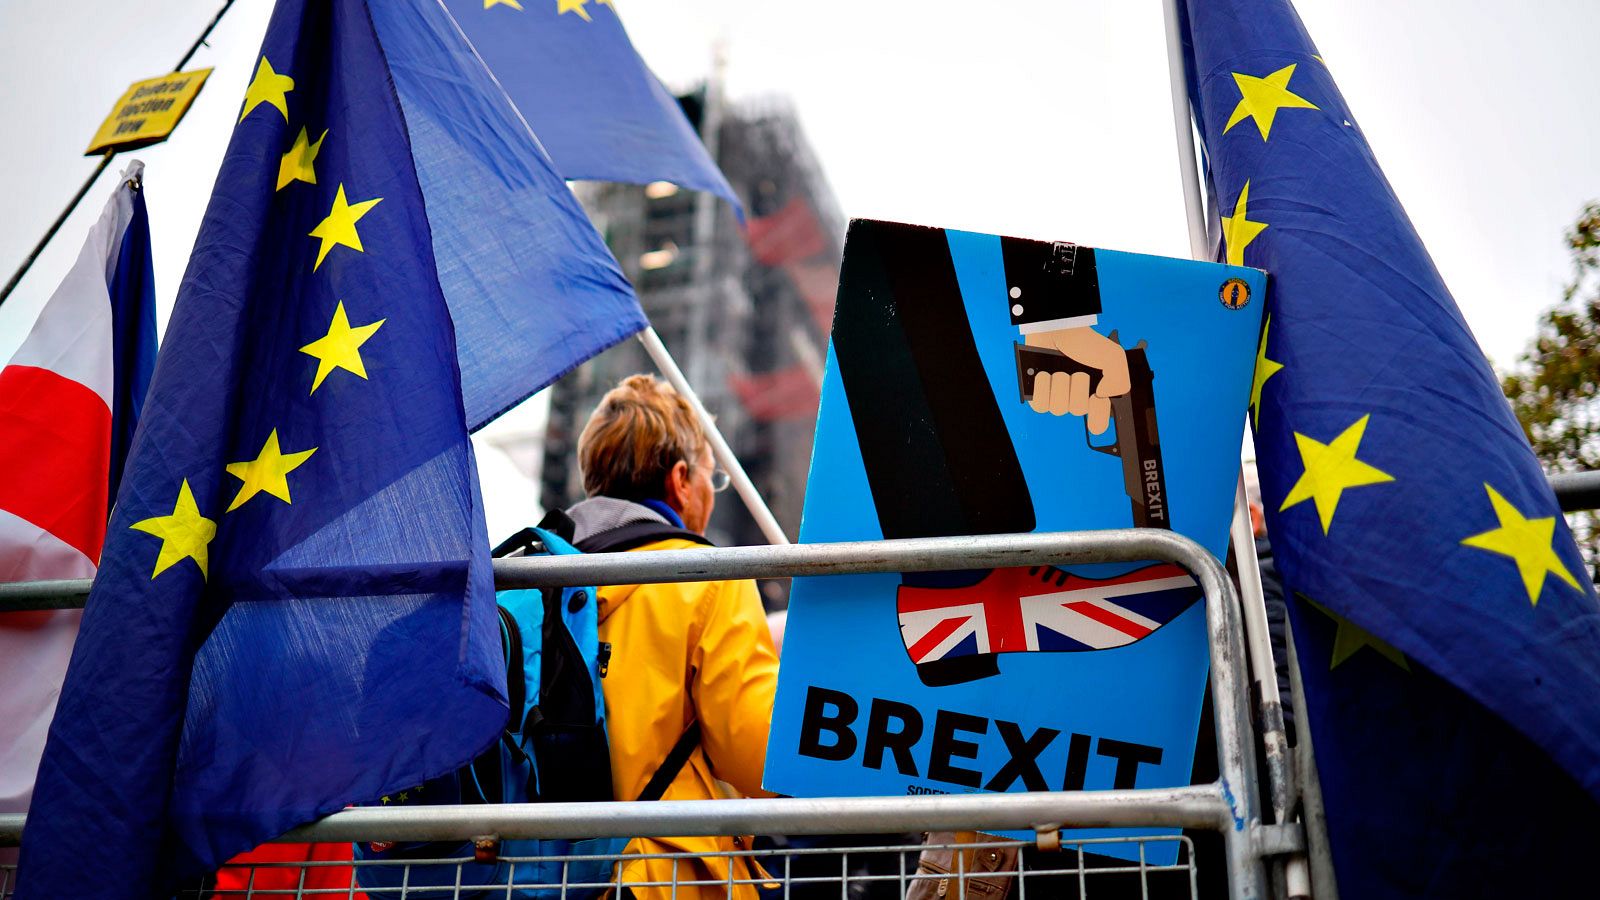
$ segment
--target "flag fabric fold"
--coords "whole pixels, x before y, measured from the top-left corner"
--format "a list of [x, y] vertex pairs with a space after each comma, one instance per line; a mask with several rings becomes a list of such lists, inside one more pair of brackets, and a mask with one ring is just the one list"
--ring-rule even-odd
[[1582, 860], [1562, 858], [1594, 836], [1600, 784], [1600, 605], [1557, 503], [1481, 351], [1382, 172], [1331, 75], [1288, 0], [1186, 0], [1182, 17], [1191, 99], [1204, 145], [1224, 260], [1267, 269], [1272, 284], [1252, 395], [1256, 445], [1272, 543], [1292, 604], [1335, 861], [1344, 896], [1480, 896], [1498, 889], [1528, 896], [1561, 886]]
[[384, 47], [404, 115], [429, 222], [439, 280], [454, 323], [468, 425], [474, 431], [598, 353], [649, 325], [629, 284], [558, 171], [446, 10], [435, 0], [372, 4], [373, 24]]
[[611, 0], [444, 0], [445, 5], [521, 112], [565, 178], [602, 180], [641, 184], [664, 181], [723, 197], [743, 216], [740, 202], [674, 97], [651, 72], [635, 50]]
[[[495, 365], [467, 346], [493, 317], [472, 325], [468, 286], [498, 259], [521, 257], [522, 269], [479, 295], [518, 328], [534, 328], [513, 305], [575, 307], [601, 296], [636, 310], [626, 282], [524, 131], [507, 131], [503, 96], [484, 93], [486, 75], [434, 3], [280, 0], [273, 14], [158, 360], [40, 772], [18, 878], [20, 898], [156, 896], [299, 823], [444, 773], [469, 760], [502, 730], [507, 712], [487, 539], [468, 430], [473, 378]], [[471, 185], [493, 178], [524, 189], [469, 207], [444, 184], [453, 165]], [[478, 214], [487, 248], [472, 262], [441, 255], [470, 255], [466, 229]], [[498, 358], [524, 385], [538, 380], [531, 349], [519, 361]], [[518, 221], [539, 239], [533, 246], [493, 231]], [[491, 412], [510, 395], [487, 393], [475, 408]]]
[[[92, 577], [99, 559], [108, 513], [153, 365], [155, 350], [154, 290], [147, 214], [142, 187], [142, 163], [134, 160], [123, 174], [72, 268], [46, 304], [26, 340], [0, 374], [0, 582]], [[81, 614], [75, 610], [0, 614], [0, 714], [0, 812], [25, 812]]]

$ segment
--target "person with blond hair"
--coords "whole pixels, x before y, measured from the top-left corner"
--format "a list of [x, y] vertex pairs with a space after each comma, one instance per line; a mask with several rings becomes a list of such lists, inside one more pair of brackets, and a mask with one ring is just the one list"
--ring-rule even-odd
[[[611, 645], [608, 671], [603, 679], [614, 793], [617, 799], [715, 799], [726, 795], [723, 784], [746, 796], [767, 796], [760, 787], [779, 663], [754, 581], [731, 581], [609, 586], [599, 587], [599, 639]], [[605, 395], [583, 429], [577, 446], [586, 499], [567, 510], [575, 525], [574, 543], [585, 552], [673, 550], [711, 544], [704, 536], [718, 493], [728, 485], [728, 474], [717, 467], [707, 437], [687, 402], [666, 383], [647, 375], [633, 375]], [[736, 854], [751, 847], [749, 837], [637, 838], [628, 844], [618, 875], [624, 893], [643, 898], [726, 897], [731, 876], [733, 898], [755, 899], [754, 880], [767, 877], [749, 857]], [[678, 859], [626, 859], [628, 855], [666, 853], [715, 854]]]

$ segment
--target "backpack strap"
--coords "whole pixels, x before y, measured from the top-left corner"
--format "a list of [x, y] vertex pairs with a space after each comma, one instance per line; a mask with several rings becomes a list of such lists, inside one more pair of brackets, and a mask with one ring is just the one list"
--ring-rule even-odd
[[637, 799], [641, 801], [652, 801], [659, 800], [680, 772], [701, 741], [701, 726], [697, 719], [680, 736]]
[[519, 555], [535, 555], [548, 552], [553, 553], [565, 552], [559, 547], [548, 547], [544, 538], [550, 533], [568, 543], [572, 540], [576, 527], [574, 522], [563, 510], [555, 509], [548, 512], [537, 526], [523, 528], [492, 549], [491, 556], [495, 558], [504, 558]]
[[522, 724], [519, 720], [526, 702], [526, 681], [521, 675], [524, 652], [520, 629], [512, 613], [503, 606], [497, 606], [503, 637], [503, 646], [506, 662], [509, 705], [513, 721], [508, 724], [507, 731], [520, 731]]
[[569, 543], [573, 540], [576, 530], [576, 522], [562, 509], [550, 509], [539, 523], [538, 528], [555, 534]]
[[579, 551], [591, 553], [623, 552], [665, 539], [682, 539], [708, 546], [715, 546], [712, 542], [702, 535], [658, 521], [642, 521], [624, 525], [589, 536], [575, 545]]
[[[707, 546], [716, 546], [703, 535], [659, 521], [642, 521], [621, 526], [589, 536], [575, 545], [579, 551], [587, 553], [623, 552], [665, 539], [681, 539]], [[701, 725], [697, 719], [682, 733], [638, 797], [639, 801], [659, 801], [701, 742]]]
[[505, 540], [491, 550], [491, 556], [495, 558], [504, 558], [516, 555], [530, 555], [542, 549], [537, 533], [531, 526], [522, 529]]

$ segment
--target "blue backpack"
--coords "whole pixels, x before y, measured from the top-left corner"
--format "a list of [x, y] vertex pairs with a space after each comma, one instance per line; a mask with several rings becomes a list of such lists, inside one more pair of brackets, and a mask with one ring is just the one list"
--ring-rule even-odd
[[[605, 801], [614, 800], [601, 680], [606, 675], [612, 647], [598, 640], [598, 601], [592, 586], [503, 591], [497, 594], [511, 714], [502, 738], [466, 766], [410, 790], [382, 798], [384, 806], [495, 803]], [[560, 889], [506, 891], [506, 884], [602, 884], [612, 880], [613, 860], [580, 857], [616, 857], [629, 839], [601, 838], [571, 841], [555, 839], [503, 840], [497, 848], [475, 848], [472, 841], [355, 844], [356, 860], [385, 861], [385, 865], [355, 867], [361, 888], [407, 888], [406, 896], [420, 898], [487, 897], [543, 900], [563, 894]], [[494, 556], [573, 554], [571, 520], [557, 511], [535, 528], [524, 529], [495, 549]], [[678, 741], [638, 800], [659, 799], [700, 741], [697, 722]], [[606, 888], [566, 888], [565, 897], [598, 897]], [[440, 864], [429, 861], [476, 857], [494, 861]], [[500, 857], [550, 857], [538, 862], [504, 862]], [[458, 864], [463, 892], [456, 892]]]

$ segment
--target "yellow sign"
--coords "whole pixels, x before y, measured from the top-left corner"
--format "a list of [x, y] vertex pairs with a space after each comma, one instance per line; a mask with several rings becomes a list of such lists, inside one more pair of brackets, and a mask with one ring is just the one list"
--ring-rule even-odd
[[118, 101], [91, 141], [84, 155], [97, 155], [109, 148], [124, 150], [160, 142], [170, 135], [197, 95], [212, 70], [207, 68], [188, 72], [170, 74], [133, 83]]

